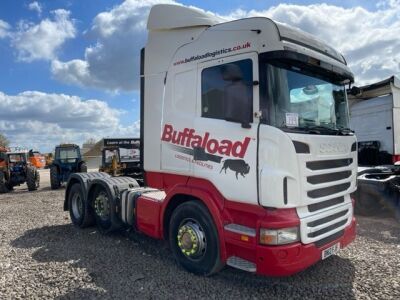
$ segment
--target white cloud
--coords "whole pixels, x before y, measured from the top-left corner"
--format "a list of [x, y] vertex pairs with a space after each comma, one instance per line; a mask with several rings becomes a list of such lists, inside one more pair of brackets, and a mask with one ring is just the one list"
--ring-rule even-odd
[[9, 35], [10, 25], [6, 22], [0, 19], [0, 39], [3, 38], [8, 37]]
[[32, 2], [28, 5], [28, 9], [34, 11], [36, 11], [39, 17], [40, 16], [41, 16], [42, 11], [42, 7], [40, 3], [36, 1], [33, 1], [35, 2]]
[[38, 24], [27, 23], [26, 21], [22, 21], [19, 23], [18, 30], [12, 34], [12, 44], [17, 51], [18, 59], [22, 61], [30, 62], [36, 60], [52, 60], [56, 58], [56, 53], [64, 43], [67, 40], [75, 37], [76, 33], [76, 29], [73, 20], [70, 19], [70, 12], [63, 9], [58, 9], [52, 12], [53, 18], [51, 19], [48, 18], [44, 19]]
[[174, 1], [166, 0], [126, 0], [126, 1], [110, 10], [110, 11], [100, 13], [94, 18], [92, 26], [86, 33], [89, 37], [94, 37], [97, 41], [96, 45], [86, 48], [84, 55], [84, 59], [76, 59], [66, 62], [62, 62], [57, 60], [53, 61], [51, 71], [56, 79], [72, 84], [77, 84], [83, 86], [89, 86], [113, 91], [118, 90], [132, 90], [138, 88], [139, 68], [139, 56], [141, 47], [145, 46], [146, 34], [146, 24], [149, 11], [152, 5], [160, 3], [171, 3]]
[[61, 142], [72, 142], [80, 144], [89, 138], [99, 139], [107, 136], [128, 137], [135, 137], [139, 136], [139, 121], [128, 126], [124, 126], [120, 123], [119, 118], [125, 111], [117, 110], [108, 106], [106, 102], [98, 100], [84, 100], [79, 97], [60, 94], [51, 94], [34, 91], [27, 91], [16, 95], [8, 95], [0, 92], [0, 132], [5, 133], [7, 137], [11, 140], [13, 145], [17, 145], [30, 148], [36, 148], [48, 151], [52, 149], [55, 145]]
[[[360, 7], [346, 8], [325, 4], [302, 5], [282, 4], [263, 11], [237, 9], [223, 18], [234, 19], [252, 16], [266, 16], [278, 21], [294, 26], [317, 36], [343, 53], [356, 76], [358, 84], [380, 80], [400, 72], [400, 0], [384, 0], [377, 4], [378, 9], [373, 11]], [[95, 38], [97, 43], [87, 48], [84, 54], [84, 59], [76, 59], [64, 62], [56, 60], [52, 62], [52, 73], [56, 79], [72, 84], [94, 87], [109, 90], [132, 90], [138, 88], [139, 56], [140, 48], [144, 45], [146, 37], [145, 24], [151, 5], [161, 2], [167, 2], [162, 0], [127, 0], [109, 11], [98, 14], [94, 19], [92, 27], [88, 30], [87, 35]]]
[[350, 67], [356, 76], [356, 81], [361, 84], [373, 82], [384, 79], [400, 72], [400, 0], [390, 0], [380, 2], [378, 11], [370, 11], [361, 7], [346, 8], [325, 4], [316, 4], [305, 6], [301, 5], [281, 4], [264, 11], [252, 11], [237, 10], [225, 17], [229, 19], [256, 16], [265, 16], [284, 23], [297, 27], [318, 37], [342, 52], [346, 58]]

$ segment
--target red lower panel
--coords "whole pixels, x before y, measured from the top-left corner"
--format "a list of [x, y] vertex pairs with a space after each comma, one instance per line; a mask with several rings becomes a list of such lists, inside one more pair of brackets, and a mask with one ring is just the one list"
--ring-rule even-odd
[[314, 244], [305, 245], [298, 243], [286, 246], [278, 246], [270, 247], [257, 245], [256, 256], [257, 273], [261, 275], [274, 276], [288, 276], [304, 270], [321, 260], [323, 250], [339, 242], [342, 249], [355, 239], [355, 230], [356, 224], [354, 219], [352, 223], [345, 231], [344, 235], [340, 238], [318, 249]]
[[[305, 245], [300, 243], [282, 246], [263, 246], [258, 243], [259, 238], [258, 233], [260, 227], [267, 228], [281, 228], [298, 226], [300, 221], [295, 209], [272, 209], [264, 208], [258, 205], [233, 202], [223, 198], [220, 193], [210, 181], [165, 173], [147, 172], [146, 175], [148, 186], [163, 189], [167, 192], [167, 197], [162, 203], [149, 199], [144, 196], [140, 197], [137, 203], [137, 217], [138, 229], [148, 235], [157, 238], [162, 238], [164, 213], [169, 202], [175, 195], [186, 195], [194, 197], [202, 201], [208, 208], [215, 222], [219, 236], [221, 258], [224, 262], [231, 256], [237, 256], [257, 264], [257, 274], [271, 276], [288, 276], [301, 271], [321, 260], [322, 250], [336, 243], [340, 242], [342, 249], [355, 239], [355, 219], [345, 231], [344, 235], [339, 239], [328, 244], [321, 248], [317, 248], [314, 244]], [[240, 235], [224, 230], [224, 226], [231, 223], [241, 225], [256, 229], [256, 237]]]
[[161, 226], [159, 222], [160, 218], [160, 214], [161, 202], [142, 196], [138, 198], [136, 206], [136, 214], [137, 226], [140, 231], [154, 238], [162, 238], [162, 235], [160, 231]]

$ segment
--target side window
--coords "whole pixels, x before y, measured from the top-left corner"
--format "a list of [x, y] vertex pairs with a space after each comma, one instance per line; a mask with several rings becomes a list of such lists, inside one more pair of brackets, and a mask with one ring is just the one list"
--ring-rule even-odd
[[[201, 92], [202, 96], [201, 103], [201, 116], [206, 118], [223, 119], [229, 120], [229, 116], [237, 113], [238, 110], [247, 115], [251, 120], [253, 99], [253, 80], [252, 59], [246, 59], [238, 61], [207, 68], [202, 71], [201, 78]], [[226, 101], [232, 101], [231, 105], [227, 105]], [[227, 109], [232, 110], [232, 112], [227, 111]]]

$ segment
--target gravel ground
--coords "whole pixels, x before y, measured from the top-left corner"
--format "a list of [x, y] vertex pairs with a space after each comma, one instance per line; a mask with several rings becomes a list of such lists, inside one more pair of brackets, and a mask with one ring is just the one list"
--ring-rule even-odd
[[125, 299], [195, 299], [199, 298], [216, 299], [224, 298], [229, 299], [247, 298], [258, 299], [307, 299], [400, 299], [400, 225], [389, 217], [370, 218], [358, 217], [358, 238], [350, 247], [341, 251], [339, 256], [333, 256], [301, 273], [288, 278], [270, 278], [257, 276], [229, 268], [210, 278], [199, 277], [188, 273], [177, 267], [169, 250], [163, 242], [150, 239], [140, 235], [123, 232], [105, 236], [99, 234], [95, 228], [79, 230], [70, 225], [68, 213], [62, 211], [64, 190], [51, 191], [48, 182], [48, 174], [45, 170], [42, 174], [42, 187], [37, 192], [28, 192], [25, 187], [18, 188], [12, 193], [0, 195], [0, 299], [35, 298], [79, 299], [84, 298]]

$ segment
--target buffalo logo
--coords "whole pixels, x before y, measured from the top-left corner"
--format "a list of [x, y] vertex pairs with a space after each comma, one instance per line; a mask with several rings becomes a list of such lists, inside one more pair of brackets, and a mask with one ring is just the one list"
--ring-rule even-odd
[[248, 174], [250, 170], [250, 166], [244, 160], [238, 159], [226, 159], [223, 163], [223, 167], [221, 168], [220, 173], [224, 170], [226, 175], [226, 170], [229, 169], [235, 172], [236, 178], [237, 180], [238, 178], [238, 174], [242, 175], [244, 178], [246, 173], [247, 174]]

